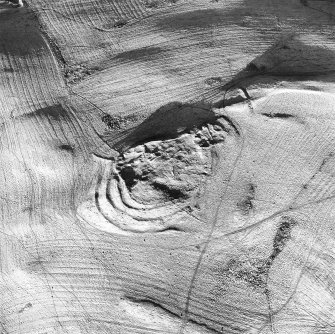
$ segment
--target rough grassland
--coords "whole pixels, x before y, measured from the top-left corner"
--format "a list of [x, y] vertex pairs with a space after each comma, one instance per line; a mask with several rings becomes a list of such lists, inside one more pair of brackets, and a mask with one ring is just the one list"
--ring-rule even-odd
[[329, 0], [188, 0], [34, 0], [25, 0], [21, 8], [18, 1], [0, 1], [0, 334], [118, 333], [215, 334], [333, 334], [335, 326], [335, 252], [334, 248], [335, 184], [335, 43], [333, 34], [335, 3]]

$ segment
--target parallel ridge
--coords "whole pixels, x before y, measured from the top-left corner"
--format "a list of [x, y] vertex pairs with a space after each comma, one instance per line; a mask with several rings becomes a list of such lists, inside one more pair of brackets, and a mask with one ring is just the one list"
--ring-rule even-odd
[[215, 125], [207, 124], [181, 135], [175, 139], [166, 140], [150, 141], [131, 148], [120, 155], [117, 162], [107, 161], [102, 160], [102, 172], [98, 178], [94, 196], [95, 207], [90, 201], [84, 204], [79, 211], [79, 216], [94, 224], [98, 224], [100, 228], [109, 230], [110, 226], [98, 222], [102, 219], [90, 217], [89, 210], [93, 211], [96, 215], [100, 213], [106, 221], [117, 227], [119, 233], [128, 232], [160, 232], [170, 230], [182, 231], [194, 219], [186, 213], [194, 204], [205, 179], [210, 175], [214, 167], [211, 155], [212, 150], [223, 145], [228, 131], [227, 124], [217, 121]]

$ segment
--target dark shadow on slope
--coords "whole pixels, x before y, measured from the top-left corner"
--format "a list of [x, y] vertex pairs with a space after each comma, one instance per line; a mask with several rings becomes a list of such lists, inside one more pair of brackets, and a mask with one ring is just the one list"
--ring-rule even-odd
[[335, 49], [328, 48], [322, 44], [322, 41], [309, 40], [302, 35], [296, 35], [292, 34], [281, 38], [277, 43], [261, 55], [256, 58], [247, 66], [246, 71], [250, 73], [267, 73], [272, 75], [287, 76], [307, 76], [323, 74], [327, 74], [331, 71], [335, 71]]
[[[223, 93], [234, 88], [241, 88], [247, 93], [246, 88], [251, 84], [257, 82], [258, 79], [264, 77], [270, 77], [273, 79], [284, 79], [293, 81], [312, 80], [310, 79], [326, 82], [335, 82], [335, 50], [328, 48], [322, 44], [322, 41], [318, 43], [314, 40], [309, 40], [303, 36], [295, 35], [291, 34], [283, 37], [269, 49], [249, 63], [245, 68], [234, 76], [231, 80], [216, 87], [216, 91], [220, 89]], [[223, 102], [221, 106], [226, 106]]]
[[220, 25], [224, 25], [227, 20], [231, 21], [230, 17], [226, 15], [228, 10], [224, 9], [216, 9], [199, 9], [192, 11], [180, 12], [164, 17], [157, 22], [158, 27], [164, 30], [169, 30], [174, 31], [192, 29], [205, 29], [213, 26]]
[[25, 56], [29, 54], [38, 54], [43, 50], [47, 50], [48, 48], [46, 43], [42, 36], [37, 19], [34, 13], [31, 9], [23, 7], [21, 8], [14, 8], [8, 5], [8, 9], [0, 12], [0, 54], [19, 56]]
[[148, 60], [150, 59], [154, 59], [161, 55], [159, 54], [164, 51], [162, 48], [158, 47], [142, 47], [144, 48], [139, 48], [130, 50], [128, 51], [122, 52], [115, 56], [116, 61], [117, 60], [126, 61], [143, 61], [144, 59]]
[[58, 105], [55, 105], [36, 110], [35, 112], [24, 115], [22, 115], [26, 117], [29, 118], [35, 117], [40, 118], [48, 118], [49, 120], [58, 121], [66, 119], [69, 119], [69, 114], [67, 110], [60, 104], [56, 104]]
[[147, 119], [137, 126], [131, 129], [119, 132], [106, 138], [110, 145], [119, 151], [123, 151], [135, 145], [138, 145], [151, 140], [163, 140], [175, 138], [181, 134], [204, 124], [214, 122], [217, 118], [210, 105], [202, 103], [187, 103], [173, 102], [163, 106], [153, 113]]

